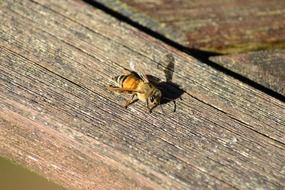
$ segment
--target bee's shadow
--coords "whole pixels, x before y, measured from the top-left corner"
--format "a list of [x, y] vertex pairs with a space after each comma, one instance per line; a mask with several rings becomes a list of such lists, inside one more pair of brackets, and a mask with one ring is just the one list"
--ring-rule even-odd
[[157, 68], [161, 67], [162, 65], [166, 65], [166, 66], [163, 70], [165, 74], [166, 81], [162, 81], [158, 78], [154, 76], [150, 75], [147, 76], [148, 79], [155, 84], [161, 90], [162, 94], [162, 98], [160, 102], [161, 105], [166, 104], [170, 102], [173, 102], [174, 104], [174, 113], [176, 110], [176, 101], [178, 98], [182, 99], [181, 97], [182, 95], [185, 91], [177, 84], [172, 81], [174, 71], [175, 67], [175, 63], [176, 61], [173, 55], [171, 54], [167, 54], [164, 58], [164, 59], [160, 61], [157, 65]]
[[161, 104], [165, 104], [169, 102], [177, 100], [179, 98], [180, 100], [182, 95], [185, 91], [183, 89], [182, 90], [178, 84], [171, 82], [161, 82], [158, 84], [158, 88], [162, 91], [162, 97]]
[[181, 97], [185, 91], [177, 84], [173, 82], [169, 81], [159, 81], [161, 80], [156, 77], [151, 75], [149, 75], [147, 76], [152, 83], [156, 84], [157, 88], [161, 90], [162, 94], [162, 98], [160, 104], [163, 105], [172, 102], [174, 103], [174, 107], [173, 112], [177, 111], [176, 110], [176, 100], [179, 99], [183, 100], [182, 99]]

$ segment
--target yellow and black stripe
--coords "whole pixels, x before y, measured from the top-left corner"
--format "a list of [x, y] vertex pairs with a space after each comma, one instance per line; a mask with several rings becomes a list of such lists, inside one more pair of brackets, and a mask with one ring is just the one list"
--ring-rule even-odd
[[133, 74], [128, 74], [130, 75], [121, 75], [114, 77], [114, 81], [117, 83], [118, 87], [124, 88], [127, 89], [133, 89], [135, 90], [138, 86], [138, 85], [141, 81], [141, 79], [137, 77], [137, 76]]

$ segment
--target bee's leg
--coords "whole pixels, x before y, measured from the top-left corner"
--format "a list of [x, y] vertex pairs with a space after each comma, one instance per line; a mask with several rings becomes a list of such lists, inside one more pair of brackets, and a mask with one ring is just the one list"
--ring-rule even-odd
[[150, 100], [146, 99], [146, 104], [149, 111], [150, 114], [152, 110], [149, 106], [149, 101]]
[[146, 100], [146, 104], [148, 109], [149, 109], [149, 103], [147, 98]]
[[130, 99], [126, 101], [126, 103], [124, 107], [126, 108], [133, 103], [137, 101], [138, 101], [137, 94], [133, 94]]
[[110, 85], [106, 88], [111, 91], [115, 91], [119, 88], [118, 87]]
[[143, 93], [143, 91], [133, 89], [125, 88], [110, 86], [106, 87], [109, 88], [107, 89], [111, 91], [124, 92], [130, 92], [128, 93], [134, 92], [139, 93]]
[[152, 110], [157, 106], [155, 105], [150, 108], [149, 109], [149, 113], [152, 113]]
[[152, 107], [149, 106], [149, 101], [147, 98], [146, 102], [149, 113], [152, 113], [152, 111], [156, 106], [157, 108], [158, 104], [152, 105]]
[[122, 92], [120, 93], [126, 92], [130, 92], [128, 93], [133, 92], [142, 93], [142, 91], [131, 89], [118, 87], [110, 86], [106, 87], [109, 88], [107, 89], [111, 91]]
[[157, 105], [153, 105], [153, 106], [149, 108], [149, 113], [152, 113], [152, 111], [156, 106], [157, 108]]

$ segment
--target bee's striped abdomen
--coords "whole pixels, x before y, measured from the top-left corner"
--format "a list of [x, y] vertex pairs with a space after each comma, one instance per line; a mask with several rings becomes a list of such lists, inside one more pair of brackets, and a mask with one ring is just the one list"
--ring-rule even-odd
[[122, 88], [123, 86], [123, 84], [125, 80], [128, 76], [129, 75], [120, 75], [113, 78], [113, 79], [117, 85], [117, 86]]
[[129, 89], [135, 89], [137, 88], [139, 83], [140, 83], [140, 79], [135, 76], [136, 75], [130, 74], [128, 75], [120, 75], [115, 77], [114, 80], [117, 84], [117, 86], [122, 88]]

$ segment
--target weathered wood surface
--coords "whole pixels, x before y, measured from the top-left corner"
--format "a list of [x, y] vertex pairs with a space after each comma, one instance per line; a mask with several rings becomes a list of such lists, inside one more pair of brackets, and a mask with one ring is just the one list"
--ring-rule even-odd
[[[285, 104], [200, 62], [195, 59], [164, 44], [80, 1], [72, 0], [67, 1], [63, 0], [8, 0], [1, 1], [0, 16], [1, 20], [0, 35], [0, 155], [9, 157], [69, 189], [283, 189], [285, 184]], [[164, 56], [171, 53], [175, 61], [175, 68], [172, 80], [184, 90], [182, 101], [178, 99], [176, 112], [172, 112], [173, 104], [169, 102], [163, 106], [167, 114], [162, 114], [159, 109], [150, 115], [142, 103], [135, 104], [128, 109], [122, 108], [122, 98], [105, 90], [110, 81], [110, 77], [121, 73], [123, 67], [128, 67], [128, 61], [133, 61], [146, 64], [152, 74], [164, 80], [163, 70], [168, 66]]]
[[219, 64], [228, 69], [246, 77], [281, 94], [285, 96], [285, 49], [276, 49], [274, 50], [270, 50], [253, 52], [233, 55], [218, 56], [210, 57], [210, 60]]
[[92, 0], [95, 2], [99, 2], [110, 8], [147, 27], [186, 47], [209, 51], [224, 53], [242, 52], [255, 49], [273, 47], [285, 47], [285, 0], [279, 0], [269, 1], [267, 0], [249, 0], [245, 1], [235, 0], [231, 1], [223, 0], [214, 1], [208, 0], [198, 0], [200, 1], [186, 0], [175, 1], [169, 0], [151, 0], [147, 1], [135, 0]]

